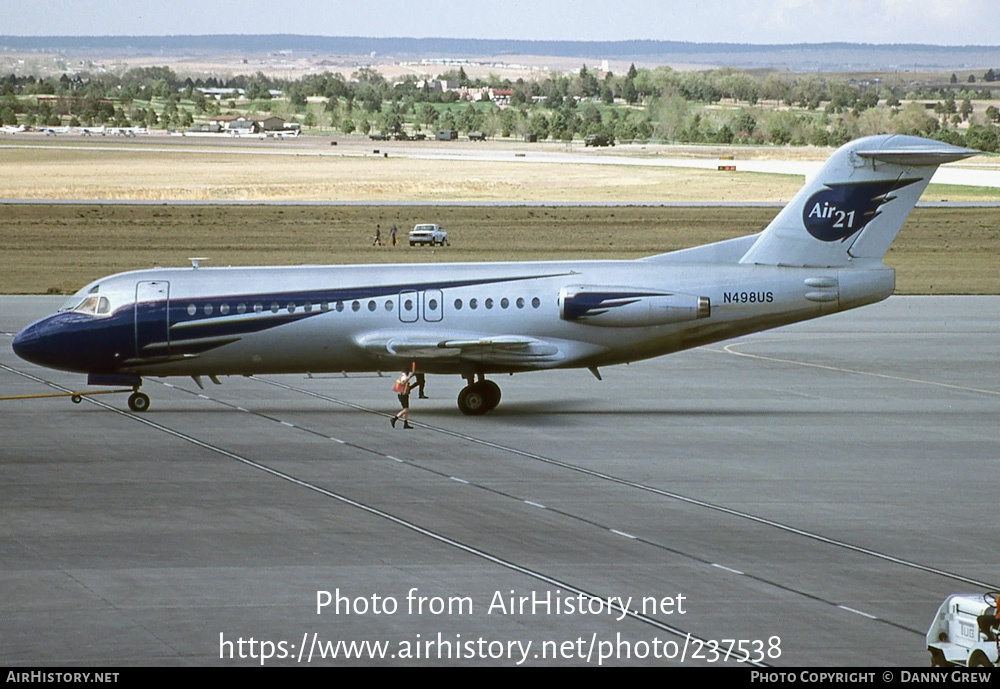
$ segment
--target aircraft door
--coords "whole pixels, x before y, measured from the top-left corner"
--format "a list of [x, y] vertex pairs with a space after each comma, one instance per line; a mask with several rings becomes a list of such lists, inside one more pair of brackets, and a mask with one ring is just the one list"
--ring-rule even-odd
[[418, 320], [419, 300], [419, 294], [414, 290], [402, 290], [399, 295], [398, 313], [401, 321], [407, 323], [415, 322]]
[[426, 290], [423, 294], [423, 316], [425, 321], [432, 322], [438, 322], [442, 320], [443, 316], [443, 296], [441, 290]]
[[170, 347], [169, 334], [169, 281], [142, 281], [137, 283], [134, 310], [136, 356], [141, 358], [168, 356]]

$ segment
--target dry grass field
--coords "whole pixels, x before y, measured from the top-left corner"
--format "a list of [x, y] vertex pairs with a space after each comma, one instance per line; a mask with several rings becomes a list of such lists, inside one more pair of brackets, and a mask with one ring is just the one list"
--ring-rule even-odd
[[[433, 160], [396, 156], [400, 148], [356, 137], [335, 147], [315, 137], [280, 142], [255, 140], [218, 143], [175, 136], [125, 141], [110, 137], [23, 137], [0, 140], [0, 199], [105, 200], [108, 204], [9, 204], [0, 206], [0, 294], [70, 293], [92, 280], [113, 272], [156, 266], [186, 266], [190, 256], [208, 257], [210, 265], [487, 261], [640, 257], [760, 231], [778, 211], [773, 208], [687, 208], [564, 206], [489, 206], [488, 202], [530, 202], [787, 201], [801, 186], [801, 177], [592, 163], [595, 156], [718, 156], [726, 151], [707, 148], [620, 147], [588, 153], [590, 164], [539, 162], [540, 153], [572, 153], [565, 145], [456, 144], [451, 150], [491, 151], [492, 160]], [[885, 259], [897, 269], [898, 293], [1000, 294], [1000, 234], [996, 209], [916, 209]], [[371, 247], [375, 225], [398, 227], [401, 239], [416, 222], [440, 222], [448, 231], [453, 246], [443, 248]], [[996, 190], [931, 186], [924, 199], [996, 200]], [[219, 205], [219, 201], [351, 201], [359, 205]], [[795, 155], [823, 159], [829, 151], [805, 149]], [[739, 156], [766, 157], [774, 152], [738, 150]], [[174, 200], [213, 202], [205, 205], [155, 204]], [[119, 205], [122, 200], [155, 202], [141, 205]], [[415, 205], [377, 205], [388, 201]]]
[[519, 158], [513, 149], [502, 154], [505, 160], [430, 160], [393, 156], [393, 149], [381, 143], [339, 147], [337, 153], [259, 141], [247, 142], [246, 147], [215, 146], [188, 139], [189, 145], [145, 146], [115, 144], [107, 145], [34, 146], [0, 149], [0, 197], [20, 199], [251, 201], [366, 201], [370, 202], [435, 201], [571, 202], [590, 201], [786, 201], [801, 185], [801, 177], [633, 166], [535, 162], [527, 154]]
[[[712, 160], [727, 154], [742, 160], [825, 160], [831, 149], [804, 148], [632, 145], [597, 150], [551, 142], [528, 145], [512, 141], [471, 142], [372, 142], [363, 137], [342, 138], [332, 147], [328, 138], [310, 137], [279, 141], [273, 140], [155, 136], [127, 140], [117, 137], [19, 135], [0, 139], [0, 198], [16, 199], [242, 201], [463, 202], [591, 202], [752, 201], [785, 202], [802, 186], [801, 176], [621, 164], [621, 160], [641, 162], [659, 158], [698, 158]], [[970, 201], [1000, 200], [1000, 190], [969, 187], [940, 188], [932, 184], [924, 198]], [[550, 162], [555, 155], [568, 162]]]
[[[208, 265], [315, 264], [635, 258], [760, 231], [778, 211], [772, 208], [541, 207], [441, 206], [63, 205], [0, 205], [0, 293], [21, 294], [74, 291], [90, 281], [112, 272], [157, 266], [187, 266], [189, 256], [209, 257]], [[1000, 294], [1000, 273], [997, 269], [1000, 241], [996, 209], [917, 209], [910, 217], [885, 260], [897, 270], [897, 294]], [[385, 238], [392, 223], [399, 227], [401, 239], [415, 222], [440, 222], [449, 232], [451, 247], [372, 247], [375, 224], [380, 224]]]

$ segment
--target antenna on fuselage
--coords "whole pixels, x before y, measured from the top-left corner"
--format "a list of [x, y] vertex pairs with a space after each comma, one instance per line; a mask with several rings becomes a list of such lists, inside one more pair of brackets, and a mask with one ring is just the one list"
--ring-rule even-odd
[[191, 257], [189, 259], [192, 265], [192, 269], [198, 269], [200, 266], [200, 262], [210, 260], [205, 257]]

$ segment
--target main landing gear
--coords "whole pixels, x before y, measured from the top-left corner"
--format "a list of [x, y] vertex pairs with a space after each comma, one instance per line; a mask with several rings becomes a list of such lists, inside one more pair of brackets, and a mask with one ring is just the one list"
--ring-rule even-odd
[[461, 412], [467, 415], [482, 415], [495, 408], [499, 404], [501, 397], [501, 391], [498, 385], [491, 381], [485, 380], [480, 373], [478, 381], [474, 381], [471, 375], [467, 377], [468, 385], [460, 391], [458, 398], [458, 405]]

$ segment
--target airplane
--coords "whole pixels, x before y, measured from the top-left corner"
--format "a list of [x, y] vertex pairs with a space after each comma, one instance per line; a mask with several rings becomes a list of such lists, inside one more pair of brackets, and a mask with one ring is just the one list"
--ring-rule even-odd
[[422, 373], [460, 375], [468, 382], [457, 398], [463, 414], [482, 415], [500, 404], [501, 390], [487, 375], [554, 369], [588, 369], [600, 380], [599, 368], [667, 354], [881, 301], [894, 293], [895, 273], [881, 260], [939, 165], [975, 155], [977, 151], [912, 136], [878, 135], [852, 141], [839, 148], [761, 233], [634, 260], [209, 268], [194, 259], [190, 268], [138, 270], [105, 277], [82, 288], [59, 311], [24, 328], [12, 342], [17, 356], [39, 365], [88, 375], [88, 384], [130, 387], [129, 408], [146, 412], [151, 401], [140, 389], [144, 377], [190, 376], [201, 386], [201, 378], [235, 375], [416, 370]]
[[26, 131], [26, 126], [22, 124], [18, 126], [10, 125], [5, 125], [0, 128], [0, 133], [7, 134], [15, 134], [20, 133]]

